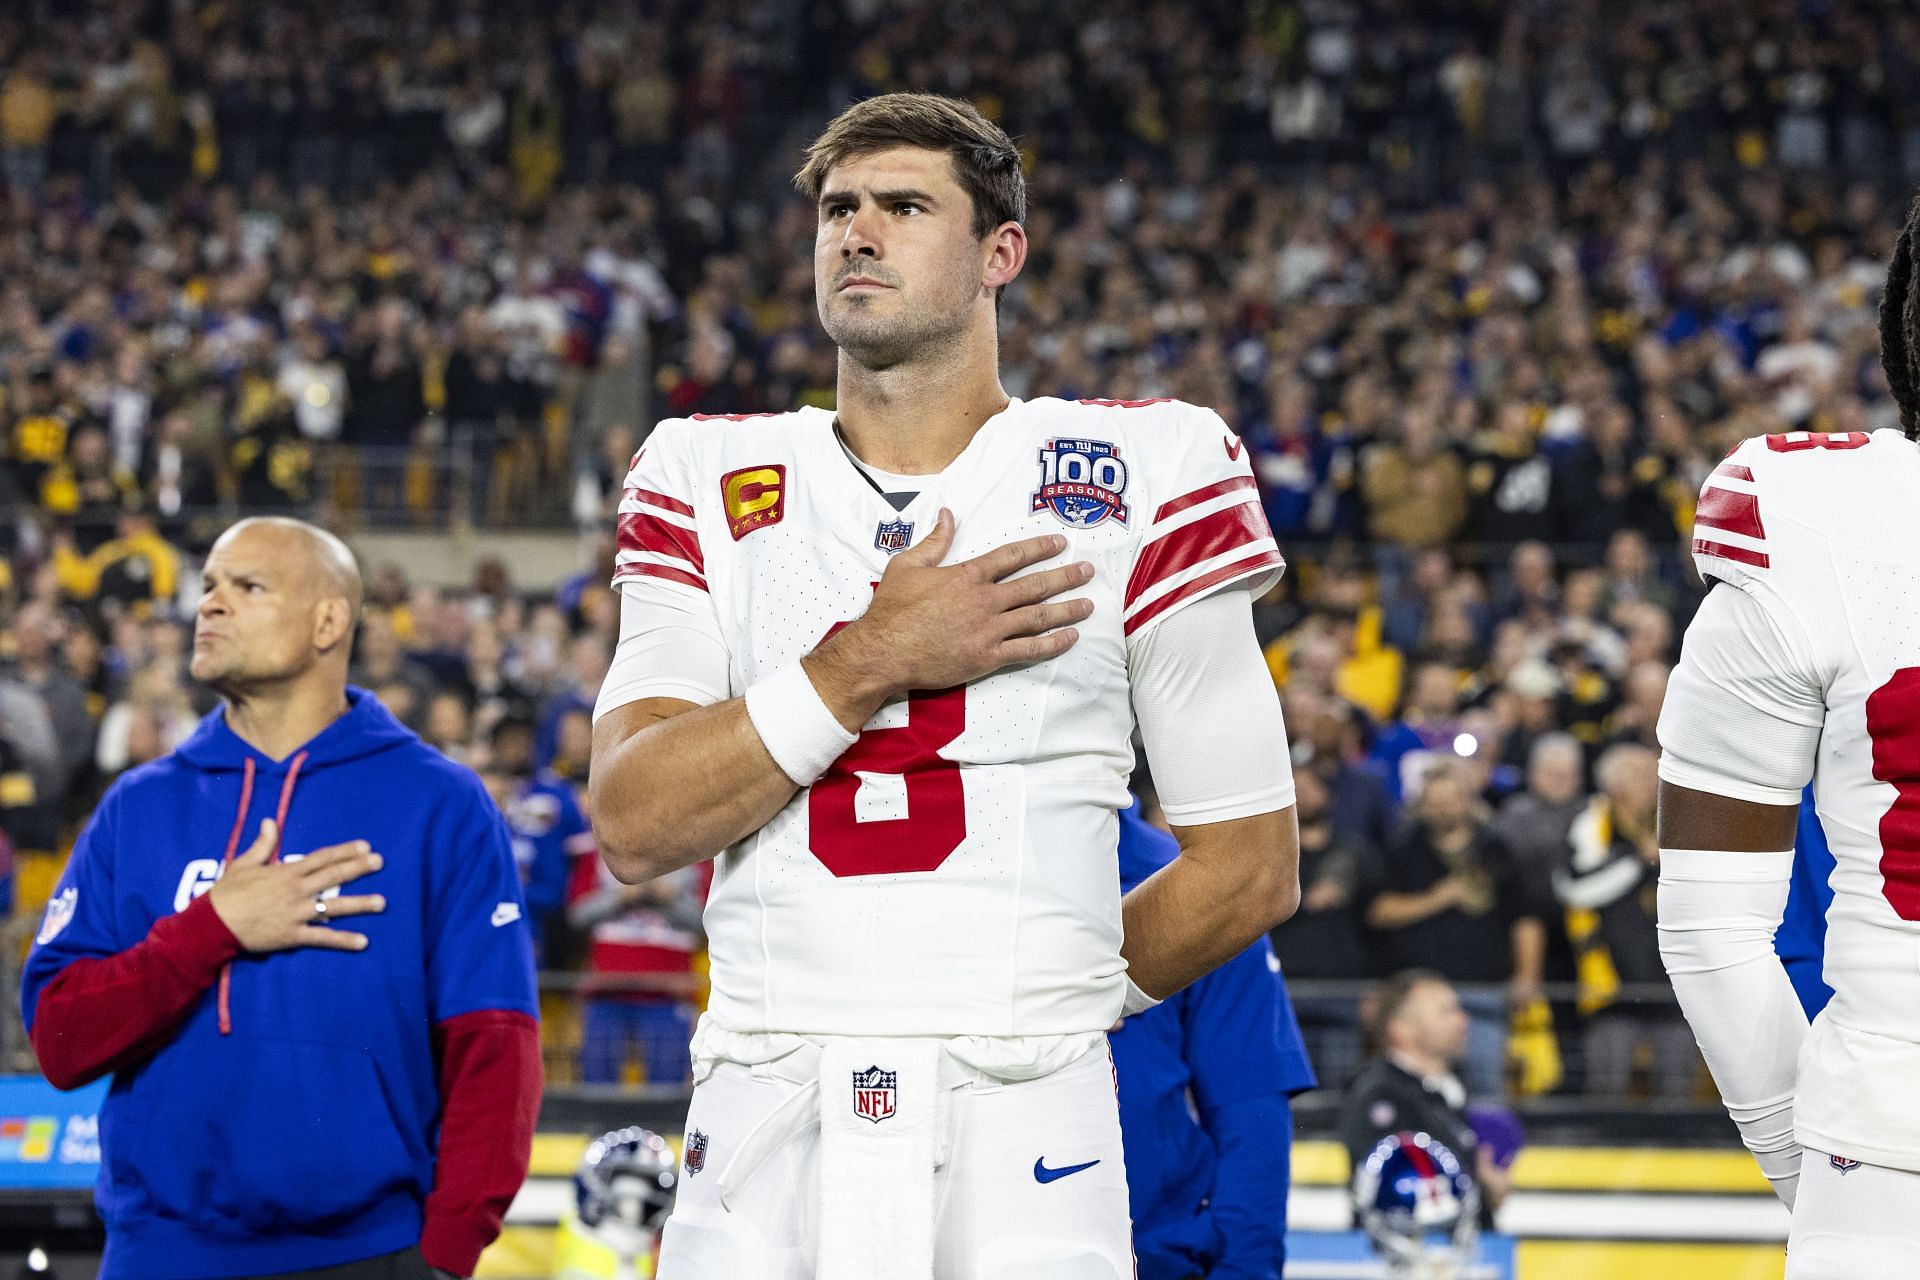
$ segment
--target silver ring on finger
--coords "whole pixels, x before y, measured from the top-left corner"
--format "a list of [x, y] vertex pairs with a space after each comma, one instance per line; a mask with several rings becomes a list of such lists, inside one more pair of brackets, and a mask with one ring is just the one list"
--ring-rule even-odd
[[312, 923], [318, 924], [324, 922], [328, 914], [327, 902], [323, 896], [315, 895], [313, 902]]

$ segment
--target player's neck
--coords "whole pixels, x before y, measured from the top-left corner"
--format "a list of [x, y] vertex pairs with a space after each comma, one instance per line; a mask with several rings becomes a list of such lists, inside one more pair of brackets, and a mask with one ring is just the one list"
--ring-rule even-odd
[[997, 375], [997, 348], [989, 347], [983, 358], [953, 359], [949, 355], [923, 362], [906, 362], [883, 369], [866, 368], [842, 351], [839, 361], [836, 409], [842, 435], [855, 457], [872, 468], [899, 475], [933, 474], [942, 470], [963, 451], [983, 424], [1006, 407], [1009, 399]]
[[350, 709], [343, 688], [343, 683], [299, 680], [253, 688], [224, 690], [227, 726], [242, 740], [274, 761], [285, 760]]

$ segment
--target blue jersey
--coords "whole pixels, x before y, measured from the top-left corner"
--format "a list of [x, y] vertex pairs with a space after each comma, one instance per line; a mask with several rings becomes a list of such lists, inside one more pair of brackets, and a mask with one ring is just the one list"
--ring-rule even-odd
[[1829, 881], [1835, 865], [1816, 811], [1811, 785], [1805, 791], [1800, 808], [1790, 891], [1783, 922], [1775, 937], [1775, 950], [1782, 960], [1810, 1020], [1826, 1006], [1833, 993], [1822, 976], [1827, 911], [1834, 895]]
[[[1200, 1273], [1216, 1280], [1278, 1280], [1283, 1264], [1292, 1125], [1289, 1098], [1316, 1085], [1276, 958], [1265, 938], [1153, 1009], [1128, 1019], [1110, 1038], [1116, 1072], [1139, 1280], [1181, 1280]], [[1119, 817], [1119, 863], [1124, 891], [1170, 862], [1178, 851], [1174, 838], [1140, 820], [1137, 802]]]
[[542, 772], [518, 784], [504, 809], [538, 955], [542, 949], [547, 918], [564, 903], [573, 856], [595, 850], [590, 828], [568, 783]]

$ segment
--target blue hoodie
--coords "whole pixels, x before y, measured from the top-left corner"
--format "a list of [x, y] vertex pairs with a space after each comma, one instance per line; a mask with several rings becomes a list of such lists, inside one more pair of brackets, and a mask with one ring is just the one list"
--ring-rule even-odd
[[[1264, 937], [1221, 967], [1146, 1012], [1130, 1018], [1109, 1038], [1114, 1058], [1139, 1280], [1180, 1280], [1196, 1274], [1215, 1280], [1278, 1280], [1283, 1264], [1292, 1128], [1289, 1098], [1316, 1085], [1275, 955]], [[1179, 849], [1173, 837], [1140, 819], [1138, 801], [1120, 814], [1118, 855], [1122, 890], [1127, 892], [1171, 861]]]
[[283, 763], [271, 760], [236, 737], [217, 708], [175, 753], [122, 775], [104, 798], [77, 843], [23, 977], [23, 1012], [30, 1028], [40, 991], [69, 962], [121, 952], [142, 941], [158, 918], [184, 909], [216, 880], [231, 837], [244, 850], [265, 819], [284, 811], [282, 850], [293, 856], [355, 839], [367, 839], [385, 864], [341, 891], [385, 894], [385, 912], [342, 921], [370, 939], [364, 953], [308, 948], [235, 958], [230, 965], [230, 1032], [220, 1031], [217, 987], [207, 990], [151, 1059], [115, 1074], [99, 1118], [102, 1166], [95, 1202], [109, 1232], [101, 1280], [198, 1280], [337, 1265], [409, 1247], [421, 1238], [424, 1199], [433, 1185], [439, 1091], [431, 1035], [435, 1023], [480, 1009], [536, 1013], [534, 976], [523, 902], [505, 825], [477, 776], [422, 743], [369, 694], [353, 688], [348, 712]]

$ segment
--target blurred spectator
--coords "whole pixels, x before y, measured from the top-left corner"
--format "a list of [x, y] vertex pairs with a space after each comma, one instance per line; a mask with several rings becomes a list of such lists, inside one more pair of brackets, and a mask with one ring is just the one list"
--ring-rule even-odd
[[1829, 395], [1842, 366], [1839, 351], [1816, 335], [1812, 316], [1804, 303], [1796, 302], [1788, 306], [1779, 340], [1763, 349], [1754, 363], [1754, 374], [1774, 393], [1774, 408], [1784, 422], [1797, 429], [1803, 426], [1821, 402]]
[[[1362, 913], [1380, 873], [1378, 850], [1341, 836], [1333, 819], [1329, 791], [1316, 768], [1296, 769], [1296, 813], [1299, 829], [1301, 904], [1293, 917], [1272, 932], [1270, 940], [1283, 972], [1295, 981], [1360, 982], [1373, 976], [1376, 970]], [[1357, 997], [1328, 995], [1296, 997], [1293, 1003], [1310, 1058], [1329, 1086], [1337, 1087], [1359, 1067], [1361, 1031]]]
[[0, 669], [0, 829], [8, 836], [10, 849], [51, 851], [58, 845], [59, 833], [60, 782], [63, 774], [60, 749], [44, 701], [23, 679]]
[[1533, 742], [1527, 764], [1525, 789], [1506, 799], [1492, 828], [1524, 872], [1544, 885], [1558, 868], [1570, 827], [1586, 801], [1584, 754], [1578, 741], [1568, 734], [1554, 732]]
[[1545, 948], [1544, 905], [1532, 897], [1510, 851], [1491, 831], [1457, 765], [1437, 765], [1428, 771], [1412, 808], [1412, 821], [1386, 851], [1379, 887], [1366, 906], [1366, 921], [1380, 936], [1382, 963], [1391, 968], [1429, 968], [1460, 984], [1475, 984], [1461, 996], [1471, 1021], [1462, 1074], [1472, 1098], [1504, 1097], [1508, 998], [1533, 999], [1540, 987]]
[[1430, 661], [1416, 664], [1406, 685], [1403, 704], [1398, 718], [1379, 728], [1368, 757], [1379, 767], [1396, 802], [1419, 789], [1420, 777], [1435, 760], [1454, 757], [1460, 732], [1460, 674], [1451, 663]]
[[1425, 551], [1415, 558], [1413, 568], [1384, 607], [1382, 629], [1384, 642], [1404, 653], [1417, 650], [1453, 579], [1453, 567], [1446, 549], [1433, 548]]
[[1275, 682], [1286, 687], [1301, 686], [1347, 699], [1378, 720], [1392, 715], [1400, 699], [1404, 662], [1402, 654], [1384, 640], [1385, 618], [1381, 609], [1370, 601], [1370, 579], [1349, 559], [1341, 556], [1319, 567], [1307, 611], [1298, 626], [1267, 645], [1266, 658]]
[[1366, 733], [1361, 714], [1352, 704], [1301, 685], [1284, 689], [1284, 714], [1292, 737], [1297, 775], [1304, 766], [1312, 769], [1327, 786], [1331, 824], [1340, 839], [1378, 850], [1385, 845], [1393, 830], [1397, 807], [1379, 766], [1367, 758]]
[[[541, 710], [535, 746], [535, 764], [541, 768], [552, 768], [565, 777], [583, 777], [589, 743], [579, 740], [580, 717], [585, 716], [589, 738], [591, 729], [591, 713], [611, 659], [610, 647], [602, 636], [587, 634], [574, 637], [568, 648], [569, 667], [561, 676], [561, 689], [546, 701]], [[566, 734], [568, 717], [574, 717], [573, 733]]]
[[548, 942], [550, 918], [564, 905], [573, 868], [583, 859], [597, 861], [592, 833], [571, 788], [549, 774], [537, 773], [532, 764], [534, 725], [526, 718], [505, 718], [492, 727], [479, 771], [508, 821], [536, 948], [544, 966], [552, 964]]
[[1490, 545], [1518, 543], [1549, 523], [1555, 494], [1553, 461], [1541, 452], [1532, 406], [1521, 399], [1502, 404], [1494, 411], [1492, 426], [1473, 442], [1468, 481], [1474, 500], [1473, 537]]
[[1647, 536], [1637, 529], [1622, 529], [1609, 542], [1605, 555], [1604, 597], [1602, 606], [1604, 613], [1619, 626], [1617, 612], [1624, 606], [1639, 602], [1647, 602], [1670, 612], [1679, 595], [1671, 584], [1660, 579], [1654, 569]]
[[10, 631], [11, 653], [0, 665], [9, 677], [37, 697], [47, 713], [58, 763], [58, 774], [50, 780], [49, 802], [61, 810], [76, 787], [93, 754], [94, 724], [88, 710], [86, 691], [77, 678], [56, 662], [63, 628], [48, 606], [28, 603], [17, 611]]
[[1619, 1098], [1627, 1095], [1636, 1056], [1644, 1045], [1651, 1058], [1651, 1096], [1681, 1099], [1690, 1095], [1699, 1063], [1686, 1024], [1670, 999], [1647, 998], [1644, 992], [1622, 995], [1621, 985], [1671, 990], [1658, 950], [1654, 903], [1659, 861], [1654, 816], [1658, 792], [1657, 755], [1643, 746], [1624, 744], [1609, 748], [1596, 765], [1600, 791], [1575, 820], [1569, 836], [1569, 860], [1554, 882], [1567, 914], [1567, 929], [1576, 949], [1581, 986], [1581, 1006], [1587, 1017], [1584, 1045], [1586, 1089], [1594, 1097]]
[[679, 1086], [690, 1079], [692, 957], [704, 945], [700, 921], [712, 864], [699, 864], [640, 885], [621, 885], [596, 855], [574, 862], [566, 912], [569, 924], [589, 937], [582, 1035], [580, 1079], [587, 1084], [621, 1082], [630, 1059], [638, 1058], [646, 1084]]
[[306, 439], [322, 443], [337, 440], [341, 436], [346, 409], [347, 379], [344, 367], [331, 351], [325, 333], [312, 327], [298, 333], [279, 362], [275, 388], [293, 407], [295, 425]]
[[1375, 539], [1403, 548], [1433, 547], [1451, 540], [1464, 524], [1467, 516], [1466, 481], [1460, 459], [1445, 443], [1432, 416], [1432, 406], [1410, 406], [1399, 443], [1379, 445], [1365, 457], [1362, 490], [1369, 512], [1369, 527]]
[[1499, 688], [1506, 703], [1510, 728], [1505, 740], [1503, 762], [1514, 768], [1528, 768], [1535, 744], [1545, 737], [1567, 733], [1561, 714], [1562, 683], [1558, 672], [1542, 658], [1528, 657], [1516, 663], [1505, 675]]
[[[356, 639], [356, 655], [350, 678], [352, 684], [378, 691], [394, 685], [403, 685], [411, 691], [415, 707], [423, 706], [433, 686], [431, 677], [404, 648], [390, 611], [370, 607], [365, 614]], [[388, 703], [390, 709], [404, 721], [408, 718]]]
[[[1555, 877], [1565, 865], [1569, 831], [1587, 803], [1585, 754], [1578, 741], [1566, 733], [1551, 733], [1534, 740], [1528, 757], [1525, 788], [1505, 799], [1491, 829], [1510, 851], [1530, 899], [1546, 904], [1555, 901]], [[1542, 924], [1545, 940], [1541, 977], [1549, 984], [1569, 984], [1576, 979], [1575, 961], [1563, 913], [1542, 910]], [[1564, 1040], [1571, 1031], [1574, 1007], [1571, 1001], [1555, 1000], [1554, 1011]], [[1561, 1051], [1563, 1057], [1570, 1055], [1573, 1045], [1570, 1040]]]
[[1470, 1018], [1446, 977], [1433, 971], [1409, 970], [1391, 976], [1372, 997], [1369, 1023], [1378, 1055], [1347, 1087], [1341, 1106], [1340, 1132], [1352, 1165], [1357, 1167], [1383, 1136], [1404, 1131], [1429, 1133], [1448, 1147], [1479, 1185], [1484, 1226], [1511, 1190], [1511, 1152], [1497, 1153], [1481, 1142], [1467, 1113], [1469, 1087], [1456, 1072], [1470, 1054]]
[[156, 608], [172, 605], [181, 589], [181, 555], [159, 531], [152, 516], [132, 502], [114, 519], [112, 539], [98, 545], [84, 556], [66, 535], [56, 535], [53, 564], [67, 599], [99, 610], [106, 616], [115, 616], [124, 610], [142, 618], [151, 616]]
[[424, 709], [422, 737], [427, 743], [443, 753], [463, 763], [471, 763], [473, 758], [470, 746], [473, 740], [471, 709], [465, 696], [457, 689], [442, 688], [433, 693]]
[[44, 79], [42, 59], [34, 55], [21, 58], [8, 72], [0, 89], [0, 160], [3, 164], [6, 186], [15, 199], [37, 195], [46, 177], [48, 144], [58, 115], [58, 104], [53, 87]]
[[1609, 745], [1627, 743], [1635, 744], [1657, 753], [1659, 748], [1656, 730], [1670, 672], [1668, 663], [1648, 659], [1636, 665], [1628, 673], [1623, 687], [1624, 697], [1606, 721]]
[[200, 720], [183, 686], [177, 667], [156, 663], [133, 675], [123, 698], [110, 706], [100, 724], [94, 762], [103, 776], [112, 778], [129, 768], [155, 760], [173, 750], [189, 738]]

